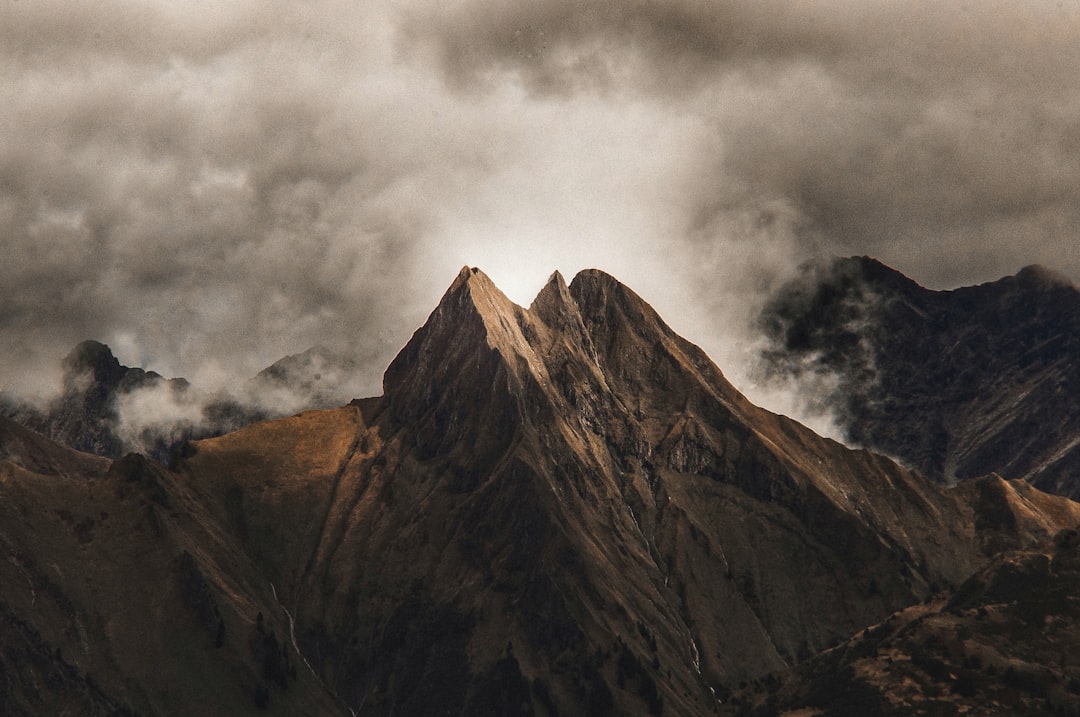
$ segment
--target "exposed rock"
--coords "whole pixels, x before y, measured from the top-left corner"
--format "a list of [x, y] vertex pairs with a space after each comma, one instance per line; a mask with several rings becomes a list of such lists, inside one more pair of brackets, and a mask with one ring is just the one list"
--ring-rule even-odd
[[174, 450], [186, 440], [218, 435], [268, 417], [269, 413], [260, 406], [240, 402], [226, 395], [202, 396], [183, 378], [166, 379], [156, 372], [122, 365], [105, 344], [89, 339], [76, 346], [63, 360], [63, 392], [42, 408], [30, 405], [11, 395], [0, 396], [0, 413], [18, 423], [73, 449], [111, 458], [118, 458], [129, 452], [140, 452], [166, 463]]
[[735, 694], [723, 710], [727, 714], [866, 714], [889, 715], [938, 714], [1019, 715], [1068, 715], [1080, 713], [1080, 606], [1075, 598], [1080, 592], [1080, 542], [1075, 531], [1066, 531], [1037, 549], [1004, 553], [964, 583], [947, 601], [940, 600], [901, 611], [786, 675], [775, 675]]
[[1006, 478], [1025, 477], [1044, 490], [1080, 498], [1080, 322], [1080, 292], [1066, 280], [1041, 267], [1028, 267], [996, 282], [949, 291], [930, 291], [870, 258], [840, 259], [824, 267], [808, 267], [804, 275], [779, 291], [762, 316], [762, 325], [773, 344], [764, 355], [775, 373], [798, 377], [829, 375], [837, 378], [836, 388], [826, 399], [849, 440], [896, 457], [935, 481], [952, 482], [995, 472]]
[[[106, 465], [1, 422], [0, 539], [13, 560], [0, 564], [0, 600], [98, 685], [108, 700], [143, 714], [250, 713], [268, 709], [290, 714], [634, 714], [705, 715], [740, 684], [799, 663], [898, 611], [962, 583], [1001, 551], [1028, 547], [1080, 522], [1080, 505], [993, 477], [946, 490], [880, 456], [847, 448], [747, 402], [699, 349], [676, 335], [638, 295], [600, 271], [581, 272], [569, 286], [555, 273], [528, 310], [512, 303], [478, 270], [466, 267], [385, 373], [384, 396], [252, 425], [219, 437], [185, 443], [169, 468], [134, 454]], [[89, 711], [94, 701], [64, 687], [73, 703]]]
[[[177, 468], [213, 504], [235, 506], [223, 517], [287, 597], [305, 654], [316, 655], [316, 670], [353, 705], [386, 712], [414, 696], [417, 685], [386, 665], [412, 665], [436, 685], [448, 685], [443, 707], [456, 714], [483, 693], [510, 640], [522, 678], [534, 685], [528, 704], [539, 713], [547, 703], [564, 713], [602, 710], [705, 714], [715, 705], [711, 692], [798, 662], [898, 609], [963, 580], [1001, 547], [1027, 544], [1080, 518], [1075, 504], [1033, 492], [1025, 502], [999, 491], [996, 512], [980, 519], [967, 494], [941, 489], [874, 454], [853, 451], [749, 404], [700, 350], [680, 338], [634, 293], [600, 271], [581, 272], [568, 288], [556, 273], [527, 310], [511, 303], [482, 272], [466, 267], [386, 372], [384, 398], [328, 413], [307, 414], [194, 444], [196, 453]], [[415, 604], [414, 627], [388, 643], [381, 636], [396, 622], [404, 595]], [[286, 540], [275, 526], [294, 525]]]

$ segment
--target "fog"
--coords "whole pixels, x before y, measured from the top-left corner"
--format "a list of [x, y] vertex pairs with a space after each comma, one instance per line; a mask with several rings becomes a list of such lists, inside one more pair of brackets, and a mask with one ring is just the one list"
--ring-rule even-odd
[[482, 267], [511, 298], [526, 306], [552, 270], [605, 269], [642, 295], [680, 332], [706, 349], [733, 381], [758, 402], [806, 417], [814, 412], [787, 387], [761, 385], [756, 377], [751, 317], [764, 296], [808, 258], [870, 254], [935, 289], [991, 280], [1037, 262], [1080, 278], [1080, 6], [1075, 3], [695, 2], [680, 0], [587, 4], [550, 0], [519, 4], [480, 0], [359, 4], [322, 0], [303, 3], [105, 2], [82, 5], [41, 0], [0, 5], [0, 342], [0, 389], [43, 396], [56, 384], [59, 359], [77, 342], [90, 337], [108, 343], [123, 363], [184, 377], [209, 391], [237, 385], [280, 358], [319, 344], [356, 358], [349, 393], [378, 394], [382, 369], [428, 314], [463, 263]]

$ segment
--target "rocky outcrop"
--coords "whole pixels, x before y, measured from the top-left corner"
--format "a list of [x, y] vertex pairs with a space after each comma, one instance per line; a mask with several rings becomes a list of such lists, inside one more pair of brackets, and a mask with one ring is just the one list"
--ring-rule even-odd
[[700, 350], [674, 334], [644, 301], [602, 271], [581, 272], [569, 286], [556, 273], [528, 309], [513, 305], [480, 271], [466, 267], [384, 375], [385, 395], [334, 412], [302, 415], [198, 443], [177, 470], [211, 504], [233, 506], [220, 515], [275, 582], [296, 622], [299, 643], [318, 673], [353, 706], [383, 712], [414, 701], [419, 685], [437, 686], [449, 713], [468, 713], [501, 700], [491, 676], [509, 668], [529, 688], [518, 695], [535, 711], [703, 714], [739, 682], [797, 663], [900, 608], [960, 582], [1000, 548], [1043, 539], [1080, 516], [1071, 502], [1037, 494], [1016, 511], [1011, 492], [999, 495], [1001, 510], [980, 519], [969, 495], [937, 487], [877, 455], [849, 449], [746, 402]]
[[930, 291], [874, 260], [864, 257], [838, 260], [823, 267], [807, 267], [804, 275], [780, 290], [762, 315], [762, 326], [772, 345], [763, 355], [774, 372], [799, 379], [824, 375], [834, 377], [835, 388], [824, 398], [850, 441], [896, 457], [933, 480], [949, 483], [995, 472], [1009, 479], [1023, 477], [1046, 491], [1080, 497], [1080, 371], [1080, 292], [1066, 280], [1035, 265], [996, 282], [948, 291]]
[[749, 403], [698, 348], [676, 335], [641, 298], [602, 271], [582, 271], [569, 285], [555, 273], [528, 309], [510, 302], [481, 271], [466, 267], [385, 373], [383, 396], [251, 425], [223, 436], [185, 443], [168, 467], [134, 454], [111, 462], [78, 455], [6, 423], [8, 459], [0, 464], [0, 536], [15, 561], [0, 565], [0, 601], [100, 689], [101, 695], [57, 688], [88, 710], [103, 700], [143, 714], [246, 713], [266, 708], [292, 714], [648, 714], [711, 715], [739, 684], [802, 662], [895, 612], [961, 584], [1000, 551], [1029, 547], [1080, 521], [1078, 504], [994, 477], [946, 490], [869, 451], [854, 451]]
[[156, 372], [122, 365], [107, 345], [88, 339], [76, 346], [63, 360], [63, 386], [61, 394], [43, 407], [32, 406], [12, 395], [0, 396], [0, 414], [70, 448], [110, 458], [117, 458], [135, 450], [166, 463], [174, 450], [186, 440], [218, 435], [269, 417], [273, 413], [254, 402], [240, 401], [227, 395], [202, 395], [183, 378], [166, 379]]

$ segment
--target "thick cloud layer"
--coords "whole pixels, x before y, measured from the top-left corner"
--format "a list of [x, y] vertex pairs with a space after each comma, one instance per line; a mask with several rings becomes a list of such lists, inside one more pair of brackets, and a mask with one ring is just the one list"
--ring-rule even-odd
[[480, 265], [516, 300], [526, 304], [552, 269], [605, 268], [650, 300], [676, 328], [703, 345], [742, 388], [752, 389], [745, 318], [765, 292], [802, 260], [823, 254], [871, 254], [935, 288], [992, 279], [1036, 261], [1080, 278], [1080, 7], [1075, 3], [840, 2], [643, 0], [623, 3], [461, 1], [452, 3], [246, 2], [61, 3], [43, 0], [0, 5], [0, 343], [0, 384], [26, 394], [49, 386], [49, 367], [80, 339], [109, 342], [122, 361], [206, 384], [228, 383], [317, 343], [361, 357], [354, 393], [378, 393], [380, 373], [464, 263]]

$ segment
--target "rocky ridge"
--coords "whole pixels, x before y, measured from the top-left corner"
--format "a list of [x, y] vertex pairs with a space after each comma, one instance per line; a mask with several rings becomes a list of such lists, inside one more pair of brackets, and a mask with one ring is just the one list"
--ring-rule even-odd
[[1080, 713], [1080, 663], [1075, 659], [1080, 643], [1080, 535], [1070, 529], [1034, 549], [1003, 553], [961, 585], [947, 600], [936, 600], [901, 611], [787, 673], [770, 675], [736, 693], [723, 710], [727, 714], [770, 715], [781, 713], [906, 715], [919, 714], [1040, 715], [1074, 715]]
[[108, 346], [92, 339], [79, 344], [62, 360], [63, 382], [61, 394], [43, 406], [33, 405], [12, 394], [0, 394], [0, 414], [70, 448], [116, 459], [130, 452], [141, 452], [165, 464], [183, 441], [220, 435], [258, 421], [289, 415], [300, 410], [335, 407], [350, 400], [347, 388], [349, 374], [357, 369], [354, 360], [320, 346], [282, 358], [233, 391], [206, 392], [182, 378], [166, 378], [154, 371], [122, 365]]
[[1080, 291], [1067, 280], [1036, 265], [994, 282], [950, 291], [930, 291], [873, 259], [859, 256], [805, 269], [804, 274], [779, 291], [765, 310], [760, 323], [771, 344], [763, 355], [773, 373], [796, 378], [796, 385], [807, 385], [807, 378], [831, 376], [836, 386], [823, 398], [851, 442], [894, 456], [933, 480], [948, 483], [994, 473], [1010, 478], [1025, 478], [1044, 490], [1080, 498], [1080, 362]]
[[[0, 464], [0, 524], [10, 556], [0, 587], [6, 627], [43, 657], [26, 675], [7, 662], [0, 704], [32, 712], [40, 704], [116, 705], [143, 714], [181, 714], [193, 709], [370, 714], [711, 714], [742, 683], [800, 663], [891, 615], [961, 584], [1002, 550], [1027, 549], [1080, 522], [1080, 506], [995, 475], [948, 490], [868, 451], [854, 451], [747, 402], [698, 348], [674, 334], [642, 299], [602, 271], [582, 271], [569, 286], [556, 273], [527, 310], [510, 302], [481, 271], [466, 267], [385, 373], [383, 396], [272, 421], [180, 446], [170, 468], [133, 455], [114, 462], [78, 456], [5, 422], [7, 459]], [[97, 692], [76, 689], [52, 673], [92, 682]]]

